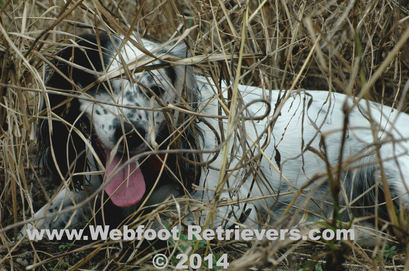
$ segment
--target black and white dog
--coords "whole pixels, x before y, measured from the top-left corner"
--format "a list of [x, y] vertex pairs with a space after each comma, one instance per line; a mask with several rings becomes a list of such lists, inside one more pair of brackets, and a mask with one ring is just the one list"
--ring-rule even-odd
[[[192, 66], [174, 65], [176, 60], [187, 57], [185, 46], [165, 47], [143, 40], [141, 44], [103, 34], [98, 36], [84, 35], [58, 54], [49, 65], [51, 69], [46, 83], [48, 92], [44, 99], [42, 119], [40, 123], [40, 145], [43, 149], [42, 162], [51, 170], [53, 177], [73, 186], [69, 190], [67, 184], [52, 200], [35, 214], [37, 228], [58, 228], [82, 226], [91, 216], [93, 201], [85, 201], [97, 194], [121, 210], [159, 203], [170, 195], [179, 196], [187, 194], [209, 206], [216, 197], [219, 203], [213, 225], [228, 226], [236, 222], [252, 226], [278, 220], [283, 213], [303, 215], [307, 212], [319, 217], [327, 217], [331, 212], [335, 197], [339, 197], [340, 211], [344, 218], [367, 215], [375, 212], [386, 217], [383, 178], [386, 180], [395, 204], [409, 208], [409, 115], [383, 105], [364, 100], [358, 101], [342, 94], [320, 91], [270, 91], [243, 85], [238, 86], [236, 117], [229, 119], [234, 86], [229, 83], [213, 84], [208, 78], [194, 75]], [[338, 181], [341, 185], [331, 193], [331, 184]]]

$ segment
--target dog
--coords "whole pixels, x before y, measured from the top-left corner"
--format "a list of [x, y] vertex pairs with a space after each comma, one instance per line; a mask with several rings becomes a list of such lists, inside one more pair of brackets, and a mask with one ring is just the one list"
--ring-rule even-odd
[[[160, 203], [169, 196], [180, 197], [186, 195], [207, 206], [215, 206], [212, 226], [230, 227], [236, 223], [252, 226], [264, 225], [278, 221], [286, 214], [327, 218], [331, 216], [336, 205], [342, 219], [373, 214], [388, 218], [384, 194], [389, 192], [395, 205], [408, 209], [409, 167], [409, 115], [387, 106], [334, 92], [297, 90], [269, 90], [226, 82], [214, 82], [206, 76], [195, 75], [193, 67], [177, 62], [189, 57], [186, 45], [172, 45], [162, 46], [146, 40], [135, 41], [106, 34], [86, 34], [74, 41], [72, 45], [59, 52], [49, 64], [38, 135], [41, 148], [41, 164], [50, 171], [52, 179], [62, 181], [65, 185], [51, 201], [34, 214], [35, 228], [73, 228], [83, 226], [93, 215], [97, 194], [115, 210], [108, 216], [124, 218], [131, 210]], [[209, 218], [209, 211], [201, 211], [200, 219]]]

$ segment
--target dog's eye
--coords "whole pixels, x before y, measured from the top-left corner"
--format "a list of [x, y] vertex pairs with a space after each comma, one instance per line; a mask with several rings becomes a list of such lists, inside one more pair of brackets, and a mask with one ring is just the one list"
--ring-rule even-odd
[[150, 86], [150, 91], [158, 96], [160, 96], [164, 93], [164, 89], [158, 86], [152, 86], [151, 88]]

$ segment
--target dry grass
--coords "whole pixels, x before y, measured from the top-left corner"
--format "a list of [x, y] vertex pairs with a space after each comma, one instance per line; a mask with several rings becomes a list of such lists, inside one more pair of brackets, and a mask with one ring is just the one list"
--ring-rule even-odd
[[[221, 78], [268, 89], [325, 89], [363, 97], [396, 107], [401, 103], [404, 111], [409, 111], [405, 85], [409, 78], [409, 0], [326, 1], [261, 1], [213, 1], [209, 0], [191, 1], [162, 0], [144, 1], [71, 0], [65, 1], [10, 1], [0, 0], [0, 181], [0, 270], [23, 270], [28, 263], [35, 270], [74, 270], [79, 268], [101, 270], [106, 266], [110, 270], [152, 270], [150, 256], [155, 252], [138, 249], [138, 243], [120, 244], [113, 242], [78, 243], [62, 245], [50, 242], [30, 243], [14, 239], [24, 220], [30, 218], [30, 211], [36, 210], [52, 196], [53, 187], [47, 182], [37, 166], [35, 128], [38, 112], [39, 94], [44, 90], [44, 60], [63, 47], [64, 41], [84, 32], [105, 31], [126, 35], [132, 31], [145, 38], [164, 43], [172, 37], [187, 34], [186, 39], [194, 56], [209, 56], [196, 62], [197, 71], [217, 79]], [[408, 247], [406, 231], [408, 225], [401, 215], [391, 222], [403, 230], [399, 235], [401, 243], [397, 251], [381, 242], [375, 249], [366, 250], [350, 244], [297, 243], [283, 242], [252, 244], [211, 244], [206, 248], [200, 248], [203, 253], [209, 249], [218, 253], [228, 252], [230, 261], [238, 259], [234, 266], [235, 270], [299, 270], [318, 270], [331, 258], [339, 268], [350, 270], [402, 270], [409, 267]], [[215, 57], [237, 55], [242, 45], [244, 55], [240, 77], [236, 77], [239, 60], [235, 57]], [[139, 223], [147, 224], [150, 217], [139, 217]], [[243, 22], [247, 22], [244, 33], [242, 37]]]

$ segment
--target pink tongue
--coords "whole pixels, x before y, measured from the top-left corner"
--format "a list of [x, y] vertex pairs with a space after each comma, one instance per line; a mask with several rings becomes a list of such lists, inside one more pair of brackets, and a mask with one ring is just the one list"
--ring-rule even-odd
[[105, 190], [108, 195], [111, 199], [114, 204], [120, 207], [127, 207], [135, 204], [139, 202], [142, 198], [145, 192], [146, 187], [143, 175], [139, 167], [137, 168], [136, 163], [131, 163], [126, 166], [122, 169], [118, 171], [119, 168], [121, 168], [126, 160], [121, 158], [116, 155], [113, 157], [111, 162], [109, 151], [107, 152], [106, 159], [106, 169], [104, 177], [104, 180], [110, 180], [110, 182], [106, 185]]

